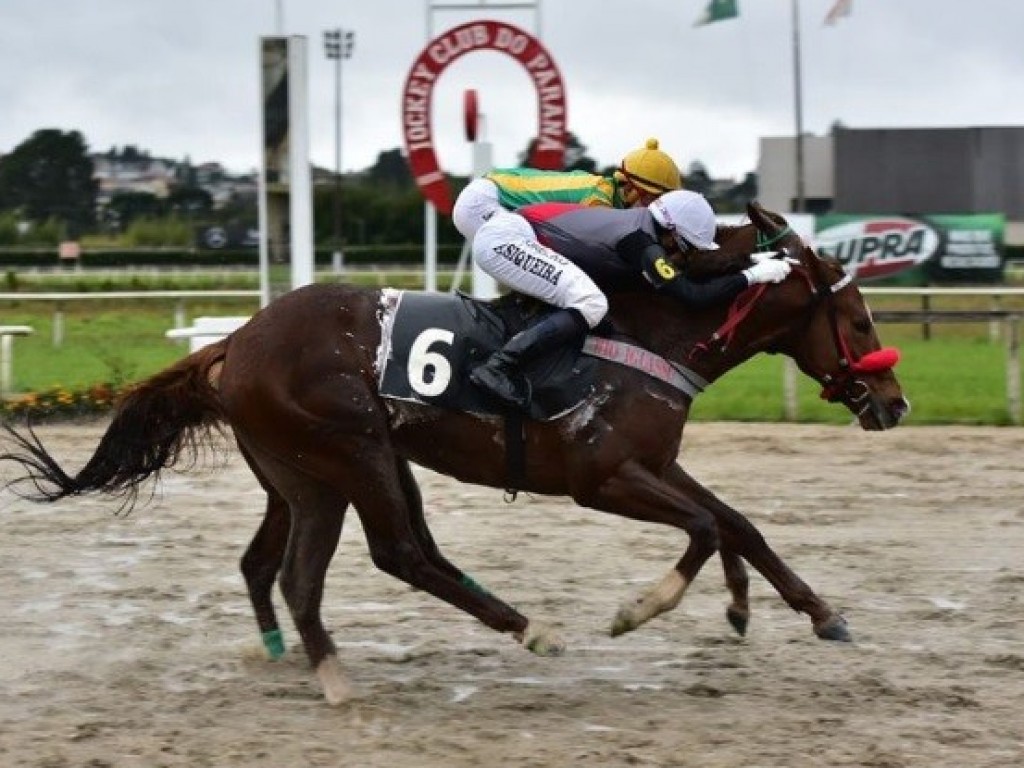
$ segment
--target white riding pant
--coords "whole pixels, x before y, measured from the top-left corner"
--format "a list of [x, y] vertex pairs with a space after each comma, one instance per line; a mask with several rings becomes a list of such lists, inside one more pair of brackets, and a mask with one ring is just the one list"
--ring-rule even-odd
[[467, 241], [472, 241], [480, 227], [496, 212], [503, 209], [501, 205], [498, 187], [493, 181], [485, 178], [478, 178], [471, 181], [458, 196], [454, 204], [452, 215], [454, 226]]
[[523, 216], [500, 209], [478, 227], [472, 246], [473, 258], [483, 271], [498, 281], [521, 293], [526, 294], [563, 309], [574, 309], [581, 313], [591, 329], [599, 323], [608, 311], [607, 298], [586, 273], [567, 259], [538, 242], [529, 222]]

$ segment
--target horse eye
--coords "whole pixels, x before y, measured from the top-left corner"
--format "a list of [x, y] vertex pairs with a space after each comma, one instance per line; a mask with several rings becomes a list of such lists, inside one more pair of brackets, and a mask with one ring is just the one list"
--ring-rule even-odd
[[871, 318], [864, 317], [853, 321], [852, 325], [855, 331], [864, 334], [870, 333], [872, 326]]

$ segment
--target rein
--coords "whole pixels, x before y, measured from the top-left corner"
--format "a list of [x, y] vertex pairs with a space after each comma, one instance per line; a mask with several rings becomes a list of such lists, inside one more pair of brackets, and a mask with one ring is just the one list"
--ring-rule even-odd
[[787, 226], [773, 236], [769, 237], [758, 230], [756, 240], [756, 252], [758, 253], [770, 250], [771, 246], [778, 242], [784, 237], [792, 233], [791, 227]]
[[[744, 321], [768, 288], [768, 283], [762, 283], [747, 290], [740, 294], [729, 307], [726, 320], [711, 336], [707, 342], [697, 342], [689, 354], [689, 360], [696, 360], [711, 350], [712, 346], [719, 346], [719, 350], [724, 352], [739, 326]], [[757, 230], [755, 254], [769, 251], [774, 244], [794, 231], [788, 225], [771, 237]], [[807, 278], [813, 295], [816, 290]]]
[[[868, 394], [868, 386], [856, 378], [856, 374], [874, 374], [892, 370], [901, 356], [896, 348], [889, 347], [876, 350], [855, 358], [844, 335], [839, 327], [838, 314], [833, 296], [853, 283], [853, 275], [847, 274], [833, 284], [818, 283], [812, 278], [810, 269], [802, 263], [793, 268], [806, 282], [811, 294], [811, 300], [808, 309], [808, 322], [819, 303], [825, 301], [830, 330], [838, 358], [839, 373], [818, 372], [817, 378], [822, 384], [821, 398], [833, 402], [845, 402], [855, 409]], [[729, 307], [725, 321], [711, 335], [707, 341], [695, 343], [687, 358], [693, 362], [716, 347], [719, 352], [725, 351], [740, 326], [764, 296], [770, 284], [764, 283], [749, 288], [738, 296]], [[768, 250], [792, 231], [788, 226], [769, 238], [758, 231], [756, 243], [758, 253]]]
[[694, 361], [699, 359], [714, 347], [718, 347], [720, 352], [724, 352], [740, 325], [754, 308], [769, 286], [766, 282], [747, 289], [736, 298], [729, 307], [725, 322], [716, 330], [706, 342], [697, 342], [689, 353], [689, 360]]

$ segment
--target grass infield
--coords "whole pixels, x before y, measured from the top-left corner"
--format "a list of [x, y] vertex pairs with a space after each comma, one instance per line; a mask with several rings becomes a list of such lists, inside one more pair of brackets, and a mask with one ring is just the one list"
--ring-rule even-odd
[[[50, 390], [78, 392], [103, 384], [117, 388], [156, 372], [187, 352], [187, 342], [166, 340], [164, 333], [174, 325], [175, 302], [158, 300], [68, 302], [64, 307], [64, 342], [57, 348], [53, 342], [54, 306], [37, 302], [4, 302], [0, 324], [33, 326], [36, 334], [14, 341], [14, 391], [24, 394]], [[896, 371], [913, 408], [907, 424], [1008, 424], [1006, 345], [1001, 338], [991, 338], [988, 323], [932, 326], [930, 340], [923, 339], [923, 330], [917, 326], [882, 326], [878, 329], [884, 344], [899, 346], [904, 356]], [[761, 355], [723, 377], [696, 400], [692, 417], [703, 420], [783, 421], [783, 367], [781, 358]], [[819, 386], [801, 374], [799, 381], [798, 421], [845, 423], [853, 418], [844, 408], [818, 400]], [[249, 314], [257, 308], [254, 300], [241, 299], [187, 304], [188, 316]]]

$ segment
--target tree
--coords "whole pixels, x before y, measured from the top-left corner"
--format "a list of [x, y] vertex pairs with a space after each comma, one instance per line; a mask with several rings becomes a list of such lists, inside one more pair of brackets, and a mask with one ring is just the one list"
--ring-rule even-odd
[[43, 129], [38, 131], [0, 160], [0, 209], [18, 209], [25, 219], [38, 223], [53, 219], [64, 222], [68, 236], [75, 237], [94, 225], [97, 185], [93, 177], [93, 166], [85, 140], [79, 131], [64, 132], [58, 129]]
[[372, 183], [402, 188], [411, 186], [413, 182], [407, 161], [399, 148], [380, 152], [374, 165], [367, 170], [367, 180]]
[[695, 160], [689, 164], [684, 175], [684, 186], [690, 190], [704, 195], [710, 199], [713, 195], [713, 181], [705, 165], [700, 160]]
[[719, 212], [744, 212], [747, 203], [757, 198], [758, 192], [758, 178], [755, 172], [748, 172], [742, 181], [729, 189], [718, 207]]
[[[567, 135], [563, 167], [565, 171], [581, 170], [591, 173], [597, 173], [597, 162], [587, 155], [588, 149], [571, 130]], [[532, 138], [528, 144], [525, 150], [518, 155], [518, 160], [520, 167], [530, 167], [530, 159], [537, 142], [537, 138]]]
[[213, 200], [210, 193], [198, 186], [177, 186], [171, 190], [166, 202], [167, 210], [172, 213], [190, 219], [203, 217], [209, 215], [213, 208]]
[[150, 153], [146, 150], [141, 150], [134, 145], [125, 145], [120, 151], [116, 146], [112, 146], [106, 154], [106, 157], [112, 160], [120, 160], [126, 162], [138, 162], [150, 159]]
[[107, 221], [116, 225], [117, 230], [126, 228], [136, 219], [142, 217], [154, 218], [163, 215], [165, 206], [154, 194], [146, 192], [117, 192], [112, 195], [111, 199], [104, 212]]

